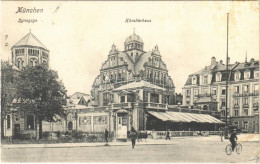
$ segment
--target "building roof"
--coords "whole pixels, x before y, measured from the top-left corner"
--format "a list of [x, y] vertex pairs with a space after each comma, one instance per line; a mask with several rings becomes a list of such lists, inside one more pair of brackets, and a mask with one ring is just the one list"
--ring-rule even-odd
[[132, 82], [128, 84], [126, 84], [122, 86], [121, 86], [118, 88], [114, 89], [114, 91], [117, 91], [130, 89], [137, 88], [141, 88], [143, 87], [156, 89], [165, 91], [166, 89], [150, 83], [142, 80], [142, 81], [137, 82], [137, 81]]
[[121, 58], [122, 56], [123, 59], [128, 65], [129, 70], [133, 71], [132, 72], [136, 71], [134, 69], [134, 64], [131, 58], [124, 52], [118, 52], [118, 57]]
[[48, 50], [31, 32], [29, 33], [25, 36], [12, 47], [25, 46], [31, 46], [43, 48], [43, 49]]
[[151, 56], [152, 53], [151, 52], [148, 52], [141, 54], [137, 61], [137, 63], [135, 65], [135, 73], [138, 74], [140, 70], [144, 70], [144, 65], [147, 61], [148, 63], [148, 60]]
[[134, 35], [130, 35], [130, 36], [126, 38], [125, 43], [126, 44], [130, 42], [136, 41], [142, 43], [143, 43], [143, 42], [142, 38], [134, 33], [132, 34]]

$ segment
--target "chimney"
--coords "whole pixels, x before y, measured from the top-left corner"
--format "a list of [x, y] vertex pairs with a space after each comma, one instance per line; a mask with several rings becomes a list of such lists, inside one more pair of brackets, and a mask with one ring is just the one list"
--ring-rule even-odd
[[216, 58], [213, 56], [211, 59], [211, 65], [215, 65], [216, 63]]
[[220, 64], [223, 64], [223, 62], [224, 61], [220, 60]]

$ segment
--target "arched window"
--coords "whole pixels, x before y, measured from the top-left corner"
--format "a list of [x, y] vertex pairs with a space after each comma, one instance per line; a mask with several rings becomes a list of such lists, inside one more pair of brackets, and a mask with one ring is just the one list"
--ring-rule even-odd
[[31, 58], [29, 64], [29, 66], [36, 66], [38, 64], [38, 60], [34, 58]]
[[33, 62], [34, 61], [30, 60], [29, 65], [31, 68], [33, 66]]

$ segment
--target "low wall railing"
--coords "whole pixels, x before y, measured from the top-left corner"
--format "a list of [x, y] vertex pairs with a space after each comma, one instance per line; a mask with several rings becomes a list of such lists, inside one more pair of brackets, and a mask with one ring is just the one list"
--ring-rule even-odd
[[[189, 136], [200, 136], [198, 135], [204, 136], [215, 135], [219, 135], [220, 131], [169, 131], [170, 133], [170, 137], [174, 137]], [[148, 135], [150, 138], [157, 139], [165, 139], [167, 131], [148, 131]]]

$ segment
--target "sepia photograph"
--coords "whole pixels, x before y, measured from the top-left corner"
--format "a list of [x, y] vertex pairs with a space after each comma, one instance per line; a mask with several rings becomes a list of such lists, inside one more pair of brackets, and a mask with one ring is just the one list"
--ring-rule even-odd
[[1, 163], [64, 163], [223, 163], [260, 163], [259, 80], [259, 1], [180, 1], [1, 1], [1, 152]]

